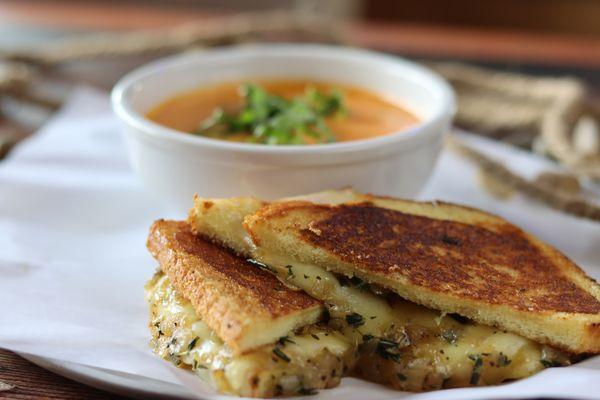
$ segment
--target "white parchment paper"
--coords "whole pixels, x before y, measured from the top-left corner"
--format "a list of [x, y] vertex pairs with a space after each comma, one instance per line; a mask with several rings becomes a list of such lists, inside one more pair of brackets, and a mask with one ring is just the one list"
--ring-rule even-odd
[[[14, 150], [8, 159], [0, 163], [0, 339], [0, 347], [22, 352], [186, 385], [204, 398], [221, 398], [190, 374], [179, 372], [154, 356], [148, 348], [147, 307], [143, 298], [143, 286], [156, 266], [145, 248], [145, 237], [152, 220], [163, 217], [184, 217], [186, 210], [171, 216], [139, 184], [129, 167], [116, 121], [111, 112], [107, 94], [84, 88], [76, 91], [62, 111], [37, 134]], [[600, 278], [600, 224], [567, 216], [518, 196], [508, 201], [498, 201], [481, 190], [475, 179], [475, 170], [470, 163], [446, 151], [442, 156], [434, 176], [422, 197], [447, 200], [475, 206], [505, 217], [560, 249], [596, 278]], [[600, 399], [600, 356], [570, 367], [549, 369], [528, 379], [497, 387], [450, 390], [414, 395], [393, 391], [378, 385], [347, 378], [339, 388], [321, 391], [316, 398], [355, 400], [408, 398], [415, 399], [489, 399], [539, 397]], [[528, 177], [554, 166], [545, 160], [507, 146], [469, 135], [460, 137]]]

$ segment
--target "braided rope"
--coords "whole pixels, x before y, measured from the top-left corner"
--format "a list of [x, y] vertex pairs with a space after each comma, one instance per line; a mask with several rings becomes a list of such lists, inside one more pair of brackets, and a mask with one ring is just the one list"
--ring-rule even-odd
[[0, 92], [17, 90], [22, 88], [33, 81], [33, 80], [37, 75], [35, 69], [23, 63], [13, 62], [4, 62], [0, 64]]
[[514, 173], [501, 163], [494, 160], [451, 136], [447, 142], [449, 148], [466, 157], [479, 166], [486, 175], [495, 179], [505, 186], [511, 187], [528, 196], [544, 204], [553, 208], [581, 218], [585, 218], [597, 221], [600, 221], [600, 207], [581, 198], [565, 194], [555, 190], [555, 188], [543, 185], [538, 182], [528, 180]]
[[74, 61], [169, 52], [176, 52], [190, 47], [240, 41], [247, 37], [294, 32], [313, 35], [329, 41], [337, 42], [341, 40], [340, 29], [335, 25], [321, 17], [302, 13], [292, 13], [280, 11], [234, 15], [213, 20], [188, 23], [180, 26], [151, 30], [120, 33], [103, 33], [87, 35], [65, 40], [23, 52], [0, 52], [0, 58], [44, 66], [55, 65]]
[[528, 131], [538, 135], [543, 145], [535, 147], [534, 150], [541, 148], [575, 174], [595, 179], [600, 179], [600, 149], [596, 149], [595, 154], [590, 154], [589, 149], [579, 149], [574, 142], [573, 127], [577, 119], [586, 115], [585, 88], [581, 82], [573, 78], [544, 78], [532, 77], [520, 74], [492, 71], [481, 68], [452, 63], [435, 63], [430, 66], [451, 82], [458, 93], [458, 106], [457, 123], [487, 132], [504, 131]]

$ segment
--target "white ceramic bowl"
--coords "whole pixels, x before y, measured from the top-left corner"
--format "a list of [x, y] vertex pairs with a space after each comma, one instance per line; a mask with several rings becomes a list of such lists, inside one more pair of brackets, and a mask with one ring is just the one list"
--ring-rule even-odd
[[[249, 195], [270, 199], [350, 186], [360, 191], [402, 197], [414, 197], [427, 181], [432, 171], [455, 110], [453, 91], [443, 79], [421, 66], [400, 58], [357, 49], [331, 46], [290, 44], [239, 46], [186, 54], [159, 60], [130, 73], [120, 80], [111, 93], [113, 108], [122, 124], [133, 168], [150, 190], [175, 209], [184, 210], [189, 207], [194, 192], [206, 197], [225, 197]], [[148, 120], [144, 116], [150, 109], [167, 99], [184, 91], [221, 82], [242, 80], [246, 78], [294, 78], [331, 82], [356, 86], [404, 100], [404, 105], [422, 120], [419, 124], [410, 129], [371, 139], [322, 145], [274, 146], [228, 142], [181, 133]]]

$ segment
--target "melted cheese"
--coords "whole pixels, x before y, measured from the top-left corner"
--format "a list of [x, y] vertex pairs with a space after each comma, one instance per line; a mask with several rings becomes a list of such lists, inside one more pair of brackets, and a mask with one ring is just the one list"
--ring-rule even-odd
[[[361, 346], [362, 354], [355, 373], [369, 380], [384, 383], [403, 390], [420, 391], [451, 387], [498, 384], [504, 381], [526, 377], [544, 368], [541, 360], [551, 354], [552, 360], [563, 364], [568, 362], [567, 358], [551, 349], [521, 336], [472, 322], [461, 323], [451, 317], [396, 297], [389, 303], [386, 298], [363, 288], [342, 285], [337, 277], [323, 268], [271, 254], [260, 255], [260, 260], [268, 265], [281, 280], [299, 288], [316, 298], [325, 301], [332, 316], [343, 321], [348, 314], [359, 313], [365, 323], [355, 326], [335, 324], [348, 338]], [[380, 344], [382, 337], [384, 345]]]
[[305, 390], [337, 386], [341, 376], [354, 360], [355, 346], [338, 332], [316, 326], [310, 326], [297, 333], [291, 333], [286, 340], [276, 344], [265, 346], [241, 355], [234, 355], [230, 348], [199, 318], [190, 302], [179, 296], [165, 275], [157, 274], [146, 286], [146, 296], [151, 308], [151, 318], [150, 327], [152, 334], [151, 346], [158, 355], [180, 367], [192, 370], [201, 377], [210, 381], [219, 391], [243, 396], [260, 397], [297, 394]]
[[281, 280], [303, 290], [312, 296], [327, 303], [332, 317], [344, 319], [348, 314], [357, 313], [363, 317], [364, 322], [360, 327], [361, 336], [368, 334], [375, 336], [381, 336], [395, 320], [394, 310], [384, 299], [370, 292], [350, 286], [343, 286], [333, 274], [318, 266], [296, 262], [289, 259], [283, 259], [272, 256], [267, 256], [260, 259], [270, 266]]

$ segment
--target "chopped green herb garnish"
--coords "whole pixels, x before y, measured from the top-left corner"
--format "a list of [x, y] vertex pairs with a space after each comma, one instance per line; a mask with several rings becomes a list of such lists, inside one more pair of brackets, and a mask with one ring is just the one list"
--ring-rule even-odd
[[291, 360], [280, 348], [276, 347], [274, 348], [273, 349], [273, 353], [278, 357], [287, 362], [290, 362]]
[[353, 313], [346, 315], [346, 321], [349, 325], [353, 327], [357, 327], [363, 325], [365, 322], [363, 316], [357, 313]]
[[540, 362], [543, 366], [547, 368], [554, 367], [558, 367], [569, 364], [568, 358], [559, 352], [555, 350], [550, 349], [546, 347], [543, 347]]
[[286, 276], [291, 277], [293, 277], [291, 278], [295, 277], [293, 270], [293, 266], [291, 265], [287, 265], [286, 267], [288, 271], [288, 275]]
[[196, 336], [196, 337], [192, 339], [188, 346], [188, 351], [190, 351], [194, 348], [197, 343], [199, 339], [200, 338]]
[[389, 350], [391, 349], [386, 349], [378, 347], [377, 350], [377, 354], [384, 359], [393, 361], [397, 363], [401, 363], [401, 356], [398, 352], [394, 351]]
[[473, 355], [469, 355], [469, 358], [474, 361], [474, 363], [471, 375], [470, 382], [471, 385], [476, 385], [479, 381], [481, 375], [483, 364], [483, 359], [481, 355], [477, 354], [471, 354]]
[[540, 361], [541, 363], [545, 368], [558, 367], [562, 366], [562, 364], [560, 361], [551, 359], [541, 359]]
[[318, 393], [318, 392], [316, 389], [312, 388], [301, 388], [298, 390], [298, 394], [303, 395], [314, 395]]
[[451, 329], [449, 329], [443, 331], [441, 337], [447, 342], [451, 344], [453, 344], [457, 343], [458, 339], [458, 335], [456, 331]]
[[393, 361], [397, 363], [401, 361], [400, 347], [399, 343], [391, 340], [380, 338], [378, 341], [376, 349], [377, 354], [384, 359]]
[[227, 113], [222, 109], [216, 109], [210, 117], [202, 122], [195, 134], [216, 138], [224, 139], [229, 135], [237, 133], [250, 133], [249, 142], [275, 145], [288, 144], [301, 144], [306, 143], [309, 137], [310, 142], [323, 143], [329, 143], [334, 141], [334, 137], [325, 122], [324, 118], [343, 112], [345, 108], [342, 94], [334, 91], [328, 94], [319, 91], [313, 88], [308, 88], [303, 96], [298, 96], [288, 100], [276, 95], [270, 94], [258, 85], [246, 84], [241, 87], [242, 96], [245, 100], [245, 106], [237, 113]]
[[366, 334], [362, 336], [362, 340], [365, 342], [367, 342], [373, 339], [374, 337], [374, 336], [370, 334]]
[[276, 273], [276, 271], [272, 268], [266, 264], [254, 259], [247, 259], [247, 262], [258, 267], [258, 268], [274, 273]]
[[289, 336], [283, 336], [278, 339], [278, 343], [283, 346], [286, 344], [284, 343], [290, 343], [294, 344], [296, 343], [287, 337]]
[[503, 367], [510, 365], [511, 361], [512, 362], [505, 354], [501, 353], [500, 353], [498, 357], [497, 364], [498, 366]]
[[312, 337], [317, 340], [320, 340], [319, 336], [315, 334], [311, 334], [311, 338]]
[[385, 339], [381, 338], [383, 339], [379, 339], [379, 345], [384, 347], [386, 348], [399, 347], [399, 343], [391, 340]]
[[401, 373], [397, 373], [397, 376], [400, 381], [406, 381], [407, 379], [406, 375], [405, 375]]

